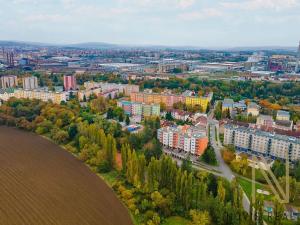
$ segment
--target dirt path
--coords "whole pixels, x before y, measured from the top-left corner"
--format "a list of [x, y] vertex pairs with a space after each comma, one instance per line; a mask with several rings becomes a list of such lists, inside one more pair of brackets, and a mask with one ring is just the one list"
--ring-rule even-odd
[[126, 209], [117, 198], [111, 189], [97, 176], [88, 169], [84, 164], [62, 149], [53, 143], [36, 135], [18, 130], [14, 128], [0, 127], [0, 224], [3, 225], [132, 225], [130, 217]]

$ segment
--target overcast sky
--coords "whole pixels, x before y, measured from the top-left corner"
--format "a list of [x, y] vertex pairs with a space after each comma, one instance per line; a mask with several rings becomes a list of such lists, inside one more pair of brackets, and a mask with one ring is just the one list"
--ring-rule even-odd
[[122, 44], [173, 45], [184, 45], [204, 47], [268, 46], [272, 45], [281, 46], [297, 46], [300, 39], [300, 0], [0, 0], [0, 40], [16, 40], [55, 43], [104, 42]]

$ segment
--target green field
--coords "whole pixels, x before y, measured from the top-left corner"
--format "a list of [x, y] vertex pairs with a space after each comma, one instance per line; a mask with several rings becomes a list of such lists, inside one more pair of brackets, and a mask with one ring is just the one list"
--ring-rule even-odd
[[[248, 197], [250, 200], [250, 198], [252, 195], [252, 182], [246, 179], [240, 177], [239, 176], [238, 181], [240, 185], [243, 189]], [[256, 191], [257, 189], [266, 190], [265, 186], [263, 184], [257, 183], [256, 184]], [[267, 196], [265, 194], [265, 200], [271, 200], [272, 196], [273, 195]]]

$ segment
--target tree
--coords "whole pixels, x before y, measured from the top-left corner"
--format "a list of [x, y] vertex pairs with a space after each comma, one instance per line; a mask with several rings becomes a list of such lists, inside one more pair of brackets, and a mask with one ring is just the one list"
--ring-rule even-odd
[[201, 212], [201, 211], [194, 210], [190, 210], [190, 214], [192, 221], [188, 224], [193, 225], [210, 225], [211, 223], [211, 219], [209, 213], [206, 211]]
[[271, 168], [274, 174], [277, 178], [281, 177], [285, 175], [285, 164], [281, 162], [278, 160], [276, 160], [273, 165], [272, 168]]
[[52, 129], [51, 134], [52, 139], [58, 144], [63, 144], [67, 142], [65, 141], [67, 141], [69, 137], [68, 132], [67, 132], [63, 130], [55, 129], [56, 128]]
[[113, 112], [112, 108], [109, 108], [107, 112], [107, 114], [106, 118], [108, 119], [112, 119], [113, 117]]
[[[288, 199], [292, 202], [294, 202], [297, 196], [299, 195], [300, 191], [300, 187], [299, 183], [297, 183], [296, 179], [291, 177], [289, 177], [289, 188], [290, 186], [289, 195], [290, 199]], [[281, 187], [284, 187], [285, 189], [286, 181], [287, 180], [285, 176], [282, 176], [284, 177], [279, 178], [279, 185], [280, 183]]]
[[215, 153], [212, 147], [210, 146], [208, 146], [208, 147], [204, 153], [200, 158], [200, 160], [210, 165], [217, 165], [217, 161]]
[[263, 225], [263, 215], [264, 199], [262, 195], [257, 195], [256, 200], [254, 205], [255, 211], [254, 215], [254, 219], [257, 225]]
[[121, 150], [122, 165], [122, 169], [123, 173], [126, 173], [127, 169], [128, 152], [129, 151], [131, 151], [129, 145], [122, 145]]
[[87, 99], [85, 94], [83, 97], [83, 102], [87, 102]]
[[73, 124], [70, 125], [68, 130], [68, 134], [70, 138], [71, 139], [72, 139], [76, 136], [78, 132], [77, 129], [77, 125], [73, 123]]
[[294, 175], [297, 181], [300, 181], [300, 160], [298, 160], [295, 164], [294, 171]]
[[130, 124], [130, 119], [128, 115], [126, 115], [126, 119], [125, 122], [127, 126]]
[[187, 157], [189, 158], [183, 160], [182, 163], [181, 167], [182, 171], [187, 171], [189, 173], [193, 172], [192, 171], [192, 162], [190, 161], [190, 157]]
[[124, 120], [124, 115], [123, 114], [119, 114], [118, 120], [120, 121], [118, 122], [123, 122]]
[[223, 186], [223, 184], [222, 180], [219, 180], [218, 183], [218, 191], [217, 189], [218, 194], [217, 196], [220, 202], [224, 203], [225, 199], [226, 190], [225, 189]]
[[174, 120], [173, 119], [171, 112], [167, 112], [166, 115], [166, 120], [170, 121]]
[[271, 224], [276, 225], [281, 225], [282, 223], [282, 221], [284, 217], [284, 209], [283, 205], [279, 202], [277, 198], [275, 198], [274, 203], [274, 212], [273, 223]]
[[116, 142], [114, 138], [109, 134], [107, 137], [107, 142], [105, 152], [105, 157], [109, 164], [109, 168], [111, 169], [115, 166], [116, 154]]

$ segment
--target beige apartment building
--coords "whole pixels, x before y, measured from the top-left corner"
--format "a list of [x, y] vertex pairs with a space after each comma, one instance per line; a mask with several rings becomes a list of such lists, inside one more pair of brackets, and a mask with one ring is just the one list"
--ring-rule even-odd
[[240, 126], [231, 125], [229, 124], [224, 126], [224, 145], [234, 145], [237, 151], [246, 152], [250, 154], [267, 157], [274, 159], [280, 159], [285, 160], [288, 154], [288, 156], [291, 161], [295, 161], [300, 159], [300, 139], [298, 138], [266, 132], [256, 129], [249, 128]]

